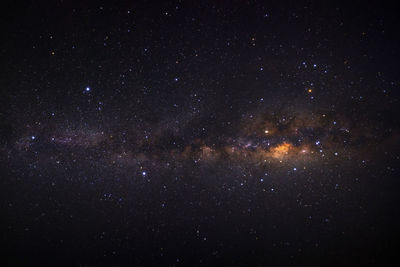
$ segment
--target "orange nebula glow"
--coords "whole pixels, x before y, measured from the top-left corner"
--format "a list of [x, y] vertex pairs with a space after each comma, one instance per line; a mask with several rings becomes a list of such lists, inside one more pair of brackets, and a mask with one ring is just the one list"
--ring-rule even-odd
[[282, 159], [283, 157], [289, 153], [289, 152], [293, 147], [294, 146], [288, 143], [284, 143], [276, 146], [271, 149], [271, 156], [278, 159]]

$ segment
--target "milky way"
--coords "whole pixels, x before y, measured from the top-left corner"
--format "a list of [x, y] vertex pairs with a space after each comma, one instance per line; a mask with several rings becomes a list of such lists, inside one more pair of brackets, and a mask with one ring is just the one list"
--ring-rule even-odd
[[[72, 165], [76, 162], [88, 161], [92, 164], [125, 168], [136, 166], [140, 168], [146, 164], [155, 170], [171, 168], [176, 165], [183, 165], [190, 161], [200, 164], [251, 165], [266, 167], [280, 165], [312, 164], [316, 162], [320, 164], [336, 161], [365, 160], [375, 159], [373, 149], [383, 149], [386, 142], [397, 138], [395, 133], [385, 136], [372, 133], [372, 125], [362, 126], [338, 113], [333, 115], [322, 112], [317, 113], [304, 111], [290, 113], [282, 111], [278, 114], [270, 111], [259, 110], [252, 114], [243, 114], [241, 119], [227, 123], [231, 129], [230, 133], [217, 134], [208, 132], [203, 128], [204, 134], [196, 138], [187, 138], [183, 136], [189, 126], [179, 124], [179, 116], [153, 124], [149, 124], [140, 129], [133, 126], [123, 126], [110, 124], [98, 125], [97, 128], [86, 125], [76, 126], [72, 123], [52, 125], [51, 121], [25, 126], [27, 134], [18, 137], [3, 150], [11, 158], [27, 158], [36, 155], [30, 164], [36, 164], [43, 168], [48, 164]], [[174, 127], [168, 126], [175, 123]]]

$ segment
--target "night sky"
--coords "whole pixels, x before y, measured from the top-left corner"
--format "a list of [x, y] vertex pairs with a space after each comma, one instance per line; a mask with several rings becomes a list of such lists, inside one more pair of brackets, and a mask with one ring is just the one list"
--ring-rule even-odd
[[400, 128], [399, 18], [396, 9], [381, 2], [372, 3], [348, 1], [347, 5], [317, 1], [287, 4], [280, 1], [127, 1], [119, 3], [57, 0], [3, 4], [0, 43], [0, 166], [1, 266], [286, 266], [290, 265], [347, 266], [383, 265], [398, 259], [395, 248], [400, 236], [399, 194]]

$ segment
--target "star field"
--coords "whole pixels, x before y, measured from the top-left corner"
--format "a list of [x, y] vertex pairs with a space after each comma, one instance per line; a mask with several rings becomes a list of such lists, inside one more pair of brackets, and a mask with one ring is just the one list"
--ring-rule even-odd
[[350, 266], [383, 265], [395, 260], [395, 245], [399, 237], [398, 181], [399, 147], [399, 94], [397, 16], [391, 7], [376, 3], [323, 4], [311, 1], [303, 4], [269, 3], [265, 1], [201, 2], [180, 1], [111, 3], [62, 1], [40, 3], [29, 1], [23, 4], [6, 4], [0, 55], [2, 62], [0, 113], [0, 144], [2, 241], [6, 254], [0, 258], [5, 265], [128, 266], [284, 266], [297, 265]]

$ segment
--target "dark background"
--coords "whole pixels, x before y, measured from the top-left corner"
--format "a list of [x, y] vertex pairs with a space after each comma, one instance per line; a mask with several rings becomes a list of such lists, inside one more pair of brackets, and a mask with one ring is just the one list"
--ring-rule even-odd
[[[309, 1], [292, 3], [260, 1], [128, 1], [121, 2], [66, 1], [28, 1], [2, 3], [0, 57], [0, 119], [1, 151], [0, 162], [1, 266], [36, 265], [68, 266], [129, 265], [142, 266], [157, 265], [282, 266], [293, 265], [356, 266], [396, 264], [397, 260], [395, 247], [399, 237], [398, 181], [399, 145], [399, 60], [398, 13], [395, 7], [379, 2], [350, 2], [344, 4]], [[305, 170], [292, 174], [290, 162], [282, 169], [271, 165], [264, 169], [251, 163], [237, 163], [224, 158], [215, 163], [199, 165], [191, 160], [170, 160], [175, 168], [165, 169], [158, 160], [148, 160], [145, 176], [137, 166], [102, 164], [120, 146], [116, 141], [93, 147], [54, 147], [44, 140], [56, 135], [65, 136], [67, 132], [80, 132], [84, 141], [95, 130], [119, 136], [128, 131], [127, 150], [163, 158], [162, 152], [174, 148], [181, 151], [198, 139], [224, 144], [242, 137], [241, 123], [247, 115], [271, 112], [278, 117], [289, 112], [301, 113], [305, 110], [348, 120], [355, 130], [356, 143], [341, 145], [350, 156], [335, 160], [317, 160]], [[136, 146], [149, 136], [157, 140], [152, 144]], [[52, 164], [56, 157], [60, 158], [63, 166]], [[273, 174], [259, 182], [265, 171]], [[35, 135], [35, 141], [23, 141]], [[312, 87], [312, 98], [306, 91]], [[21, 143], [30, 148], [19, 149]]]

